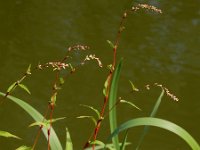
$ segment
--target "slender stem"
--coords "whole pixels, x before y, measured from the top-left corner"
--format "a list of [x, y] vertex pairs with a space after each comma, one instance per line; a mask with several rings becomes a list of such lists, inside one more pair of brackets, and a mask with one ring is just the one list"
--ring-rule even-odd
[[[117, 54], [117, 50], [119, 43], [119, 39], [120, 41], [121, 34], [123, 30], [123, 26], [125, 21], [125, 19], [127, 15], [128, 11], [125, 11], [121, 19], [117, 35], [115, 41], [113, 51], [113, 57], [112, 68], [108, 75], [107, 80], [108, 78], [108, 84], [106, 92], [106, 96], [104, 97], [104, 101], [101, 111], [100, 115], [100, 119], [98, 121], [93, 133], [93, 140], [95, 141], [97, 138], [98, 133], [101, 126], [102, 118], [104, 118], [104, 113], [108, 102], [110, 89], [112, 76], [113, 76], [113, 71], [115, 70]], [[89, 146], [88, 143], [89, 140], [88, 140], [85, 145], [84, 148], [88, 147]], [[92, 149], [94, 150], [95, 148], [95, 144], [93, 144]]]

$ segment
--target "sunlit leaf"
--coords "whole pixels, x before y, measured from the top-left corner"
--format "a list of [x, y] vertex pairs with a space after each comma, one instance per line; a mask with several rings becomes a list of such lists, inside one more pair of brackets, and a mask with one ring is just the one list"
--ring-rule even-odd
[[79, 116], [76, 118], [81, 119], [87, 118], [92, 120], [95, 126], [96, 126], [97, 122], [95, 118], [92, 116]]
[[131, 102], [130, 101], [122, 100], [121, 98], [120, 102], [123, 103], [129, 104], [131, 106], [141, 111], [141, 109], [137, 106]]
[[97, 115], [98, 119], [100, 119], [100, 114], [98, 110], [91, 106], [83, 104], [80, 104], [80, 106], [88, 108], [94, 111]]
[[130, 128], [136, 127], [139, 126], [152, 126], [161, 128], [169, 131], [177, 135], [185, 141], [192, 149], [193, 150], [200, 150], [200, 147], [196, 140], [184, 129], [177, 125], [169, 121], [163, 119], [148, 117], [142, 117], [140, 118], [132, 119], [122, 124], [117, 128], [113, 131], [113, 133], [109, 136], [107, 141], [110, 141], [113, 137], [118, 135], [121, 132]]
[[24, 145], [19, 147], [15, 150], [34, 150], [30, 147], [28, 147]]
[[115, 48], [114, 44], [109, 40], [107, 40], [107, 42], [110, 46], [111, 48]]
[[73, 146], [72, 142], [69, 131], [68, 132], [68, 128], [66, 128], [66, 146], [65, 150], [73, 150]]
[[37, 121], [39, 122], [35, 122], [29, 125], [29, 127], [37, 126], [41, 126], [46, 127], [49, 125], [45, 122]]
[[22, 139], [17, 136], [10, 133], [6, 131], [1, 131], [0, 129], [0, 136], [8, 138], [11, 138]]
[[108, 76], [104, 84], [103, 93], [104, 96], [108, 96], [105, 94], [107, 94], [108, 84], [109, 79], [110, 81], [110, 76]]
[[129, 81], [131, 85], [132, 91], [139, 91], [139, 89], [135, 87], [136, 86], [132, 83], [133, 82], [129, 80]]
[[18, 84], [18, 86], [24, 90], [29, 94], [31, 94], [30, 90], [27, 88], [28, 87], [23, 84]]
[[15, 81], [14, 83], [9, 86], [7, 90], [7, 93], [11, 93], [9, 92], [13, 91], [17, 84]]

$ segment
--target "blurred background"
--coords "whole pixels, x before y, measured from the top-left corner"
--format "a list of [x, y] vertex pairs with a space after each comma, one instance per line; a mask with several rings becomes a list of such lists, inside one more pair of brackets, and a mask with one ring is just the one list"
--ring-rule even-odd
[[[71, 134], [75, 150], [81, 149], [93, 130], [94, 126], [90, 120], [85, 119], [81, 120], [75, 117], [82, 115], [96, 115], [88, 109], [79, 106], [79, 104], [86, 104], [94, 107], [100, 110], [103, 104], [103, 96], [102, 91], [104, 82], [108, 74], [108, 70], [106, 66], [112, 63], [112, 50], [106, 40], [114, 41], [116, 36], [122, 14], [125, 10], [138, 3], [146, 3], [161, 8], [164, 14], [158, 14], [148, 11], [139, 11], [127, 17], [126, 28], [122, 34], [118, 51], [117, 58], [124, 57], [124, 62], [120, 82], [118, 96], [134, 103], [142, 109], [141, 112], [125, 104], [121, 104], [117, 107], [118, 113], [118, 123], [120, 124], [130, 119], [143, 116], [149, 116], [155, 102], [161, 91], [160, 89], [155, 87], [148, 91], [144, 88], [146, 84], [152, 84], [156, 82], [162, 84], [181, 100], [176, 102], [165, 96], [157, 113], [157, 117], [169, 120], [185, 128], [200, 143], [199, 117], [200, 115], [200, 41], [200, 0], [167, 1], [159, 0], [124, 1], [116, 0], [109, 1], [105, 0], [98, 1], [88, 0], [56, 0], [52, 1], [48, 0], [8, 0], [0, 2], [0, 91], [5, 92], [10, 85], [21, 77], [26, 70], [29, 64], [36, 67], [39, 62], [44, 63], [62, 59], [66, 53], [68, 47], [77, 44], [82, 44], [90, 46], [90, 53], [93, 53], [100, 58], [104, 66], [103, 68], [99, 68], [95, 62], [91, 63], [79, 68], [76, 72], [68, 77], [63, 88], [58, 95], [54, 114], [54, 118], [66, 116], [66, 119], [55, 123], [54, 127], [64, 147], [65, 139], [65, 129], [67, 126]], [[37, 127], [28, 128], [28, 125], [34, 122], [31, 117], [13, 102], [6, 100], [0, 107], [0, 130], [8, 131], [17, 135], [24, 140], [6, 139], [0, 137], [0, 150], [10, 150], [15, 149], [21, 145], [31, 146], [37, 133]], [[55, 73], [48, 69], [41, 71], [37, 71], [24, 81], [31, 91], [31, 96], [18, 88], [13, 95], [25, 100], [43, 114], [44, 114], [51, 95], [52, 84], [54, 80]], [[175, 135], [166, 131], [152, 127], [141, 146], [141, 150], [188, 150], [190, 149], [184, 141]], [[127, 149], [133, 150], [137, 144], [143, 128], [139, 127], [130, 130], [128, 137], [128, 141], [132, 143]], [[106, 118], [101, 127], [98, 139], [104, 142], [109, 134], [109, 126]], [[47, 149], [47, 142], [42, 134], [36, 149], [41, 150]], [[131, 87], [128, 80], [131, 80], [140, 90], [139, 92], [131, 93]]]

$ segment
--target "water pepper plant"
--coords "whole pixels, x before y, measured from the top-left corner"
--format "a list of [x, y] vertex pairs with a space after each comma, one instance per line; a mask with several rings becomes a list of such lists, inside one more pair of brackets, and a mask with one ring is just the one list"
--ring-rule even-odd
[[[94, 54], [88, 53], [90, 46], [79, 44], [78, 45], [70, 46], [67, 50], [66, 55], [58, 61], [53, 61], [40, 64], [34, 67], [29, 65], [23, 76], [8, 87], [7, 92], [0, 92], [1, 99], [1, 103], [0, 107], [3, 107], [2, 103], [6, 103], [6, 99], [14, 102], [27, 112], [33, 119], [33, 123], [29, 125], [29, 127], [38, 126], [37, 134], [32, 145], [27, 146], [23, 145], [15, 149], [20, 150], [32, 150], [36, 149], [41, 132], [45, 135], [48, 144], [47, 149], [50, 150], [73, 150], [73, 145], [68, 128], [66, 126], [66, 140], [65, 147], [63, 147], [53, 128], [53, 123], [66, 118], [65, 117], [53, 118], [55, 107], [57, 100], [57, 96], [68, 76], [76, 72], [76, 70], [85, 65], [89, 61], [95, 61], [98, 67], [102, 68], [103, 65], [100, 59]], [[112, 43], [109, 39], [107, 42], [113, 51], [113, 59], [111, 64], [107, 66], [108, 70], [108, 74], [104, 84], [103, 93], [104, 97], [103, 104], [99, 110], [91, 106], [82, 104], [81, 106], [90, 109], [95, 112], [96, 116], [88, 115], [84, 115], [77, 117], [78, 119], [88, 118], [92, 120], [95, 126], [92, 133], [90, 133], [88, 139], [83, 146], [83, 149], [88, 150], [98, 150], [102, 149], [119, 150], [124, 150], [130, 143], [128, 140], [128, 134], [130, 129], [139, 126], [145, 126], [139, 140], [138, 145], [135, 146], [137, 150], [139, 149], [151, 125], [171, 132], [177, 135], [181, 138], [194, 150], [200, 150], [200, 147], [196, 140], [183, 128], [167, 120], [156, 118], [156, 114], [159, 108], [161, 102], [164, 95], [166, 95], [177, 102], [179, 99], [175, 95], [170, 92], [168, 88], [159, 83], [155, 83], [151, 85], [145, 85], [146, 89], [149, 90], [154, 87], [158, 87], [161, 89], [161, 93], [157, 99], [152, 111], [149, 115], [149, 117], [131, 118], [127, 121], [119, 125], [117, 123], [117, 106], [121, 103], [125, 103], [140, 111], [142, 109], [131, 102], [118, 97], [118, 88], [122, 65], [123, 67], [123, 59], [117, 60], [117, 52], [122, 32], [125, 30], [125, 22], [130, 14], [140, 11], [151, 11], [155, 13], [162, 14], [162, 10], [147, 4], [137, 4], [126, 10], [122, 15], [118, 31], [116, 35], [116, 39]], [[55, 76], [54, 81], [52, 84], [52, 90], [47, 105], [47, 109], [43, 115], [25, 101], [13, 96], [13, 92], [16, 88], [20, 88], [29, 94], [31, 93], [27, 86], [23, 84], [24, 79], [30, 79], [32, 74], [43, 70], [45, 69], [51, 69]], [[98, 139], [98, 135], [101, 129], [101, 125], [107, 117], [109, 120], [110, 130], [110, 134], [104, 142]], [[17, 136], [6, 131], [0, 130], [0, 136], [9, 138], [22, 139]], [[140, 91], [129, 79], [131, 91], [138, 92]], [[83, 57], [78, 59], [75, 58], [77, 53], [84, 53]], [[70, 73], [65, 77], [61, 72], [66, 70]], [[122, 132], [126, 132], [122, 140], [118, 136]]]

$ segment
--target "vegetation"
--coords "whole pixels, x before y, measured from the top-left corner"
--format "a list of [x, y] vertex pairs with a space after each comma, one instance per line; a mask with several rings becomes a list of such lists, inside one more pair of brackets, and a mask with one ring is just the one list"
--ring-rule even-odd
[[[28, 126], [40, 126], [32, 146], [27, 146], [23, 145], [17, 148], [17, 150], [35, 150], [41, 131], [45, 135], [48, 145], [47, 150], [72, 150], [73, 146], [69, 131], [66, 127], [66, 146], [63, 148], [53, 128], [53, 123], [66, 118], [62, 117], [53, 119], [53, 115], [57, 99], [57, 95], [61, 89], [63, 84], [65, 83], [66, 77], [61, 74], [61, 71], [68, 70], [72, 74], [81, 66], [85, 65], [87, 61], [96, 61], [99, 67], [103, 67], [102, 63], [99, 58], [92, 54], [86, 53], [90, 46], [82, 45], [75, 45], [68, 48], [67, 54], [59, 61], [54, 61], [43, 64], [39, 64], [34, 69], [30, 64], [22, 77], [11, 85], [5, 93], [0, 92], [2, 98], [1, 103], [5, 103], [5, 99], [9, 99], [18, 105], [28, 113], [33, 118], [35, 122]], [[181, 127], [169, 121], [155, 117], [158, 110], [164, 94], [172, 98], [173, 100], [178, 101], [178, 98], [165, 87], [163, 85], [156, 83], [152, 85], [146, 85], [147, 90], [154, 86], [161, 88], [161, 92], [149, 117], [134, 118], [127, 121], [118, 126], [117, 121], [117, 112], [116, 107], [121, 103], [127, 103], [136, 109], [141, 110], [140, 108], [131, 102], [122, 99], [117, 97], [117, 94], [121, 70], [123, 63], [123, 59], [117, 60], [116, 56], [122, 32], [125, 28], [125, 20], [130, 14], [144, 9], [146, 11], [152, 11], [156, 13], [162, 13], [161, 10], [153, 6], [145, 4], [139, 4], [127, 10], [123, 14], [121, 20], [119, 29], [114, 42], [107, 41], [110, 46], [113, 50], [113, 60], [112, 64], [108, 65], [109, 72], [103, 88], [104, 102], [100, 111], [91, 106], [83, 105], [82, 106], [94, 111], [97, 117], [93, 116], [80, 116], [77, 118], [89, 118], [95, 123], [95, 127], [88, 140], [83, 147], [83, 149], [89, 150], [108, 149], [123, 150], [131, 143], [127, 142], [129, 130], [131, 128], [139, 126], [145, 126], [136, 149], [139, 149], [145, 136], [148, 132], [150, 126], [158, 127], [169, 131], [177, 135], [181, 138], [194, 150], [200, 150], [200, 146], [192, 136], [185, 130]], [[44, 115], [40, 114], [37, 110], [23, 100], [15, 97], [11, 95], [16, 88], [21, 88], [29, 94], [31, 94], [30, 90], [22, 82], [33, 73], [37, 72], [39, 70], [43, 70], [51, 67], [55, 75], [55, 79], [52, 88], [51, 98], [48, 104], [47, 110]], [[110, 132], [111, 132], [106, 141], [103, 142], [98, 140], [99, 129], [104, 120], [109, 115]], [[73, 65], [74, 54], [81, 52], [86, 56], [74, 64]], [[5, 131], [0, 131], [0, 136], [20, 139], [19, 137]], [[139, 91], [130, 80], [129, 82], [133, 92]], [[119, 138], [119, 133], [125, 131], [125, 136], [121, 141]], [[108, 110], [106, 113], [106, 108], [108, 105]]]

